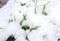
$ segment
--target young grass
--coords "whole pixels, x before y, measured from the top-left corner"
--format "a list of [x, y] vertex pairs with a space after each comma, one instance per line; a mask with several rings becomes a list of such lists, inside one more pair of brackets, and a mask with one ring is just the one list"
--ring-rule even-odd
[[47, 14], [45, 10], [46, 8], [46, 4], [44, 4], [42, 11], [43, 16], [44, 15], [48, 15]]

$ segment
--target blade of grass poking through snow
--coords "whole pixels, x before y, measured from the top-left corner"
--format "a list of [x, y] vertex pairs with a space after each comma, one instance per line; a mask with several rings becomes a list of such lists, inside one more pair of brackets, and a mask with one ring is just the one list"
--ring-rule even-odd
[[35, 30], [39, 28], [41, 26], [36, 26], [35, 28], [31, 28], [30, 31], [31, 32], [33, 30]]
[[27, 15], [23, 15], [23, 19], [21, 20], [20, 24], [21, 26], [24, 20], [26, 21], [26, 19]]
[[37, 10], [37, 0], [36, 1], [34, 12], [36, 14], [37, 13], [36, 8]]
[[14, 15], [14, 21], [16, 21], [16, 17]]
[[34, 12], [36, 15], [36, 8], [35, 6]]
[[46, 5], [45, 3], [42, 10], [42, 14], [45, 15], [47, 15], [46, 11], [45, 13]]
[[29, 41], [28, 36], [26, 33], [26, 40]]
[[30, 27], [28, 26], [22, 26], [22, 29], [25, 30], [25, 31], [30, 29]]
[[6, 41], [15, 41], [15, 39], [13, 35], [11, 35], [11, 37], [10, 35]]
[[24, 20], [21, 20], [20, 24], [21, 26]]
[[24, 19], [25, 21], [27, 16], [27, 15], [23, 15]]

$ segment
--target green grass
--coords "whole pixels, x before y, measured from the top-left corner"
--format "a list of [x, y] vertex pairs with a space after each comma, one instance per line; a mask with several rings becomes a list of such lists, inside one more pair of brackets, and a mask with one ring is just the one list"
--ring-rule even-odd
[[44, 15], [48, 15], [47, 14], [45, 10], [46, 8], [46, 4], [44, 4], [42, 11], [43, 16]]

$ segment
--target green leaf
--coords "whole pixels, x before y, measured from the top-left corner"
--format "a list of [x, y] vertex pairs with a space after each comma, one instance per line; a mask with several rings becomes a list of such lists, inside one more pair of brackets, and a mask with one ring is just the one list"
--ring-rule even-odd
[[47, 15], [47, 14], [44, 10], [42, 13], [43, 15]]
[[11, 37], [10, 35], [6, 41], [15, 41], [15, 39], [13, 35], [11, 35]]
[[21, 26], [24, 20], [21, 20], [20, 24]]
[[35, 30], [41, 26], [36, 26], [35, 28], [31, 28], [30, 31], [31, 32], [33, 30]]
[[22, 26], [22, 29], [25, 30], [25, 31], [30, 29], [30, 27], [28, 26]]
[[47, 15], [46, 11], [45, 13], [46, 5], [45, 3], [42, 10], [42, 14], [45, 15]]
[[26, 16], [28, 15], [23, 15], [23, 19], [21, 20], [20, 25], [22, 25], [23, 21], [26, 20]]
[[23, 15], [24, 19], [25, 21], [27, 16], [27, 15]]
[[43, 9], [44, 11], [46, 7], [46, 4], [44, 4]]
[[37, 0], [36, 1], [34, 12], [36, 15], [37, 11], [36, 8], [37, 10]]
[[34, 12], [36, 15], [36, 9], [35, 7]]
[[14, 21], [16, 21], [16, 17], [14, 15]]

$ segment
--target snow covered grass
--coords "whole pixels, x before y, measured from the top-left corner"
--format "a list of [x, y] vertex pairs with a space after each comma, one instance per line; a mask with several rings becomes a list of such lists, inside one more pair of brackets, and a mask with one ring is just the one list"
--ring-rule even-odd
[[0, 41], [60, 41], [60, 0], [10, 0], [5, 4], [7, 5], [5, 5], [1, 8], [0, 9]]

